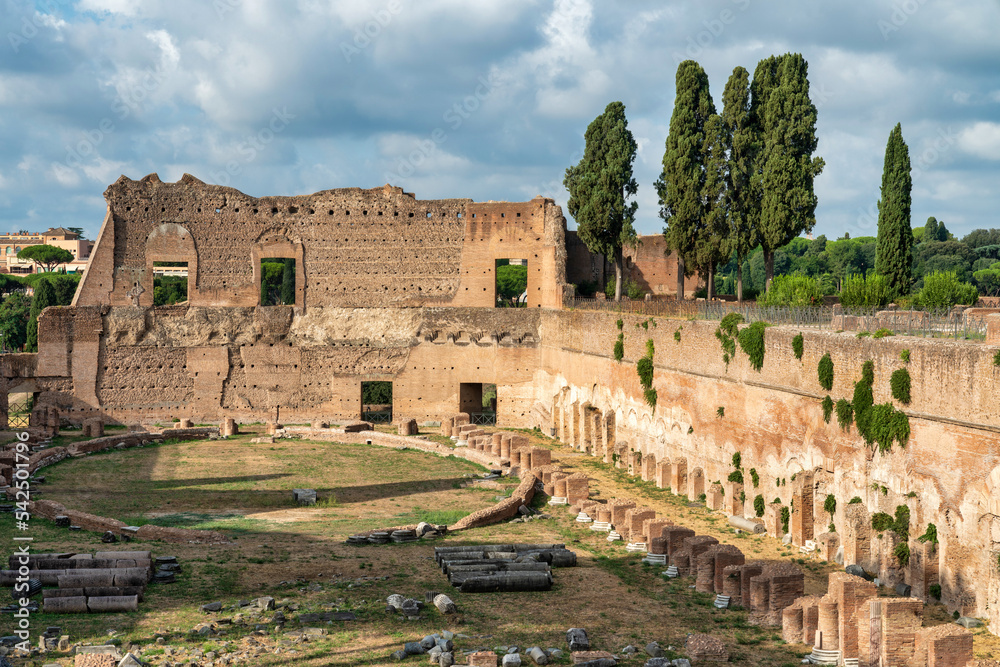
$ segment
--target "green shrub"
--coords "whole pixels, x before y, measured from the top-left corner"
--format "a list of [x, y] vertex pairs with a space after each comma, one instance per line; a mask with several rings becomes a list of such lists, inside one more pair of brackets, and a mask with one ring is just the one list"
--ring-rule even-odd
[[924, 534], [917, 539], [921, 542], [929, 542], [934, 544], [938, 544], [936, 525], [933, 523], [929, 523], [926, 530]]
[[861, 331], [856, 334], [857, 339], [862, 339], [867, 338], [872, 336], [871, 332], [867, 331]]
[[741, 453], [738, 451], [732, 455], [731, 460], [732, 467], [738, 469], [742, 468], [742, 460]]
[[743, 484], [744, 480], [743, 474], [741, 470], [734, 470], [728, 475], [727, 480], [734, 483]]
[[716, 411], [718, 417], [720, 418], [724, 417], [725, 413], [725, 409], [724, 406], [719, 406]]
[[871, 429], [871, 411], [873, 404], [873, 398], [872, 387], [874, 378], [873, 371], [873, 365], [871, 361], [866, 361], [862, 368], [862, 378], [855, 383], [852, 404], [855, 422], [859, 433], [870, 447], [875, 441]]
[[765, 503], [764, 499], [762, 495], [756, 495], [753, 501], [753, 505], [756, 517], [763, 517], [765, 509]]
[[872, 529], [879, 533], [882, 533], [893, 528], [894, 518], [889, 514], [882, 512], [877, 512], [871, 516], [871, 523]]
[[759, 486], [759, 476], [755, 468], [751, 468], [749, 472], [751, 477], [753, 487], [756, 488]]
[[638, 360], [636, 367], [639, 378], [642, 386], [647, 389], [652, 386], [653, 376], [653, 363], [651, 357], [645, 356]]
[[893, 397], [905, 405], [909, 405], [911, 398], [911, 378], [906, 368], [900, 368], [893, 372], [890, 380], [890, 384]]
[[[647, 404], [655, 408], [657, 401], [657, 392], [654, 388], [649, 388], [644, 390], [644, 399]], [[689, 432], [692, 432], [692, 429], [689, 429]]]
[[[622, 295], [634, 300], [642, 299], [644, 295], [642, 288], [637, 283], [630, 279], [626, 279], [623, 285]], [[616, 279], [613, 277], [607, 281], [605, 288], [605, 294], [608, 299], [614, 299], [616, 287]]]
[[940, 601], [942, 592], [940, 584], [931, 584], [928, 588], [928, 592], [930, 596], [939, 601]]
[[910, 550], [907, 542], [903, 541], [896, 545], [894, 550], [894, 554], [901, 567], [904, 567], [908, 564], [910, 556]]
[[758, 321], [746, 327], [738, 333], [738, 340], [741, 348], [748, 356], [751, 365], [757, 373], [762, 369], [765, 351], [764, 334], [766, 328], [768, 324], [762, 321]]
[[623, 358], [624, 354], [624, 335], [620, 333], [614, 347], [614, 358], [617, 362], [621, 362]]
[[872, 337], [876, 339], [880, 339], [885, 337], [894, 336], [895, 334], [894, 332], [886, 328], [880, 328], [873, 333]]
[[681, 342], [681, 333], [680, 333], [683, 328], [681, 325], [674, 333], [673, 335], [676, 342], [679, 343]]
[[894, 296], [891, 287], [887, 278], [870, 271], [866, 278], [858, 274], [847, 276], [843, 279], [840, 295], [840, 301], [843, 306], [852, 307], [882, 307], [889, 303]]
[[780, 504], [780, 498], [776, 497], [773, 501], [773, 503], [777, 503]]
[[993, 361], [994, 365], [1000, 367], [1000, 350], [998, 350], [994, 356], [994, 357]]
[[832, 494], [828, 494], [825, 499], [824, 504], [824, 509], [829, 515], [833, 516], [836, 510], [837, 502], [835, 496]]
[[741, 314], [734, 312], [726, 315], [721, 321], [715, 333], [716, 338], [719, 340], [723, 353], [723, 360], [727, 367], [730, 362], [735, 355], [736, 345], [736, 339], [738, 336], [738, 325], [743, 322], [743, 318]]
[[804, 349], [804, 338], [801, 332], [793, 338], [792, 343], [793, 353], [797, 359], [801, 360], [803, 355]]
[[825, 423], [829, 423], [831, 419], [832, 413], [834, 409], [834, 403], [831, 397], [828, 394], [822, 401], [823, 416]]
[[910, 511], [908, 506], [904, 505], [898, 505], [895, 511], [895, 517], [893, 525], [893, 530], [901, 539], [906, 540], [909, 538], [910, 517]]
[[787, 306], [800, 307], [821, 305], [823, 297], [823, 292], [818, 278], [814, 278], [799, 274], [787, 274], [774, 277], [769, 290], [758, 298], [758, 304], [765, 306]]
[[864, 501], [858, 496], [853, 496], [855, 497], [852, 497], [848, 504], [860, 504]]
[[820, 360], [817, 367], [818, 379], [821, 387], [828, 391], [832, 390], [834, 378], [834, 367], [830, 353], [828, 351]]
[[655, 352], [655, 347], [654, 343], [652, 339], [648, 339], [646, 343], [646, 354], [651, 360], [654, 356]]
[[910, 359], [910, 349], [903, 349], [900, 354], [900, 359], [905, 363], [909, 363]]
[[872, 385], [874, 382], [874, 366], [873, 361], [867, 359], [862, 365], [862, 378], [867, 384]]
[[[871, 437], [871, 441], [877, 444], [881, 452], [886, 453], [891, 451], [893, 442], [897, 442], [901, 447], [905, 447], [909, 439], [910, 431], [908, 416], [894, 407], [891, 403], [875, 405], [868, 411], [867, 422], [867, 428]], [[861, 427], [859, 421], [859, 432]]]
[[848, 430], [853, 422], [853, 405], [845, 399], [841, 398], [836, 402], [836, 409], [838, 424], [843, 430]]
[[916, 296], [917, 303], [924, 308], [949, 308], [957, 304], [973, 305], [978, 299], [978, 291], [975, 286], [960, 281], [954, 271], [937, 271], [925, 276], [923, 287]]
[[624, 324], [622, 319], [618, 319], [616, 323], [617, 327], [620, 331], [623, 330], [623, 324]]
[[787, 533], [789, 529], [790, 509], [787, 507], [781, 507], [781, 515], [782, 529], [784, 533]]
[[648, 320], [641, 322], [641, 326], [643, 329], [648, 331], [649, 320]]

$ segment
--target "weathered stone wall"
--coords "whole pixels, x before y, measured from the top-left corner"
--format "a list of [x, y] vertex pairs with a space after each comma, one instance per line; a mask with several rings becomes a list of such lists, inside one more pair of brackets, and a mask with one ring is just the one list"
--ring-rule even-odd
[[[638, 246], [623, 248], [624, 265], [623, 269], [625, 280], [633, 280], [643, 291], [659, 296], [676, 295], [677, 281], [677, 258], [667, 248], [662, 234], [640, 236]], [[604, 255], [590, 252], [575, 231], [566, 231], [567, 268], [567, 282], [577, 285], [585, 281], [595, 281], [602, 285], [606, 278], [614, 278], [614, 267], [606, 261]], [[690, 298], [699, 286], [701, 279], [697, 276], [685, 277], [685, 297]]]
[[422, 201], [392, 186], [367, 190], [355, 188], [325, 191], [306, 196], [253, 198], [229, 187], [208, 185], [187, 174], [178, 183], [163, 183], [154, 173], [136, 182], [123, 176], [105, 191], [109, 211], [73, 305], [131, 305], [136, 283], [142, 287], [137, 302], [145, 307], [153, 304], [153, 262], [188, 262], [188, 302], [194, 306], [258, 306], [260, 299], [260, 259], [270, 257], [296, 259], [296, 312], [315, 306], [355, 307], [452, 305], [493, 307], [495, 303], [495, 259], [516, 258], [528, 261], [528, 307], [559, 307], [565, 278], [565, 219], [553, 201], [539, 197], [525, 203], [476, 203], [466, 199]]
[[[794, 357], [791, 342], [799, 329], [773, 326], [766, 330], [763, 369], [756, 373], [740, 349], [727, 368], [715, 330], [718, 323], [646, 318], [624, 315], [625, 356], [621, 364], [613, 360], [618, 315], [579, 311], [545, 312], [541, 322], [541, 362], [533, 382], [537, 401], [549, 410], [534, 410], [535, 415], [550, 414], [549, 421], [532, 423], [577, 447], [594, 447], [601, 456], [612, 441], [621, 461], [637, 451], [646, 466], [673, 465], [667, 480], [678, 480], [678, 491], [694, 498], [730, 475], [732, 453], [741, 452], [748, 512], [752, 513], [752, 498], [760, 493], [768, 504], [776, 498], [787, 508], [796, 497], [790, 528], [799, 542], [827, 532], [829, 522], [854, 541], [844, 554], [864, 557], [863, 566], [888, 579], [918, 583], [936, 575], [948, 608], [971, 614], [990, 615], [994, 629], [1000, 629], [1000, 571], [997, 566], [1000, 538], [1000, 372], [992, 363], [996, 348], [979, 343], [896, 337], [874, 340], [843, 333], [803, 330], [805, 352], [801, 361]], [[906, 365], [912, 378], [911, 404], [900, 407], [908, 414], [911, 431], [907, 446], [884, 454], [869, 450], [854, 428], [843, 432], [834, 418], [824, 423], [821, 401], [828, 393], [820, 387], [816, 370], [819, 359], [829, 351], [834, 363], [833, 399], [851, 398], [864, 361], [871, 360], [875, 367], [874, 402], [893, 402], [888, 380], [893, 371]], [[910, 552], [923, 550], [917, 539], [934, 522], [940, 544], [901, 569], [892, 553], [894, 534], [867, 534], [863, 550], [844, 514], [856, 495], [869, 513], [894, 513], [898, 505], [910, 508]], [[644, 402], [635, 362], [646, 353], [646, 340], [654, 343], [654, 387], [658, 393], [655, 411]], [[599, 420], [614, 423], [614, 434], [589, 442], [580, 427], [595, 411]], [[832, 519], [822, 508], [828, 493], [838, 500]], [[803, 501], [811, 495], [811, 521], [801, 513]], [[748, 473], [752, 467], [760, 478], [754, 489]], [[911, 350], [908, 365], [899, 358], [902, 349]], [[928, 569], [927, 558], [936, 558], [937, 570]], [[803, 486], [812, 475], [810, 495]]]

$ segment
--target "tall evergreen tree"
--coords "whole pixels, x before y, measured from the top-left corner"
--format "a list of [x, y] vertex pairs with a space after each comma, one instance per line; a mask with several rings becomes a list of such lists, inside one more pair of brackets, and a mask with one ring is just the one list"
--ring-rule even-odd
[[703, 224], [695, 240], [695, 255], [696, 265], [704, 276], [709, 301], [715, 296], [714, 280], [716, 267], [730, 255], [730, 237], [727, 222], [727, 156], [728, 134], [722, 116], [712, 114], [704, 125], [705, 139], [704, 147], [705, 181], [703, 196], [704, 213]]
[[736, 292], [739, 303], [743, 298], [743, 264], [746, 257], [757, 246], [756, 229], [750, 214], [755, 210], [751, 185], [756, 138], [750, 115], [750, 101], [749, 72], [739, 65], [733, 71], [724, 89], [722, 118], [725, 124], [728, 147], [726, 207], [729, 247], [736, 256]]
[[822, 158], [812, 157], [817, 147], [815, 128], [817, 112], [809, 97], [808, 66], [801, 54], [787, 54], [780, 56], [771, 56], [758, 64], [751, 87], [751, 117], [761, 145], [755, 161], [754, 177], [756, 226], [765, 261], [766, 287], [770, 287], [774, 272], [774, 254], [776, 250], [815, 225], [815, 210], [817, 202], [813, 187], [814, 178], [821, 173], [825, 164]]
[[27, 327], [26, 348], [26, 352], [37, 352], [37, 320], [39, 315], [46, 307], [56, 305], [57, 301], [54, 289], [48, 280], [40, 280], [34, 289], [34, 294]]
[[881, 190], [881, 198], [878, 204], [879, 213], [876, 246], [875, 271], [888, 279], [890, 286], [897, 296], [910, 293], [913, 235], [911, 227], [911, 191], [912, 185], [910, 160], [907, 146], [902, 135], [901, 126], [898, 122], [889, 135], [885, 153]]
[[632, 134], [628, 129], [624, 103], [617, 101], [609, 104], [603, 113], [590, 123], [586, 131], [584, 156], [577, 165], [567, 168], [563, 184], [570, 193], [567, 208], [576, 221], [580, 238], [592, 253], [600, 253], [613, 260], [616, 280], [615, 300], [621, 300], [623, 273], [622, 249], [624, 245], [634, 245], [638, 238], [633, 225], [638, 204], [628, 200], [636, 195], [637, 185], [631, 169], [638, 149]]
[[675, 252], [678, 258], [677, 291], [678, 301], [684, 299], [684, 280], [698, 264], [696, 248], [705, 223], [705, 124], [716, 111], [710, 94], [708, 76], [696, 61], [688, 60], [679, 64], [676, 76], [676, 96], [663, 158], [663, 170], [656, 184], [661, 209], [660, 214], [665, 223], [664, 233], [668, 248]]

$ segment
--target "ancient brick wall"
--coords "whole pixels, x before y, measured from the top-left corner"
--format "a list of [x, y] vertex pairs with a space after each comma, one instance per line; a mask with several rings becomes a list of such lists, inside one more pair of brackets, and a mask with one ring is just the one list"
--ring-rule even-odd
[[154, 173], [136, 182], [123, 177], [107, 189], [108, 214], [74, 305], [129, 305], [137, 282], [143, 290], [137, 297], [140, 305], [153, 305], [153, 262], [188, 262], [189, 304], [197, 306], [256, 306], [260, 300], [260, 259], [268, 257], [296, 259], [296, 310], [317, 306], [355, 307], [453, 305], [494, 307], [495, 303], [495, 260], [514, 258], [528, 260], [528, 306], [560, 307], [565, 279], [565, 219], [551, 200], [540, 198], [520, 203], [477, 203], [464, 199], [422, 201], [396, 187], [330, 190], [299, 197], [251, 197], [231, 188], [208, 185], [186, 174], [178, 183], [162, 183]]

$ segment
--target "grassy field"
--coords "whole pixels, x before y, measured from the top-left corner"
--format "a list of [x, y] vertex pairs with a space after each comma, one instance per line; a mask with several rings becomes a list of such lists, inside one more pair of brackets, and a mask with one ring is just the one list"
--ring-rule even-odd
[[[468, 476], [483, 469], [461, 459], [370, 446], [291, 440], [252, 445], [246, 435], [231, 440], [172, 443], [69, 460], [46, 469], [42, 496], [81, 510], [137, 523], [216, 529], [231, 537], [232, 544], [209, 546], [147, 542], [113, 547], [151, 549], [155, 555], [176, 555], [185, 569], [174, 584], [150, 586], [138, 613], [125, 614], [33, 616], [33, 628], [59, 624], [72, 642], [137, 644], [153, 664], [188, 664], [165, 652], [185, 649], [185, 661], [197, 651], [237, 651], [257, 643], [253, 665], [390, 665], [389, 654], [423, 635], [447, 629], [468, 636], [457, 641], [458, 648], [538, 645], [565, 649], [565, 630], [573, 626], [587, 628], [593, 647], [617, 652], [628, 644], [641, 648], [654, 639], [680, 656], [687, 632], [708, 632], [725, 640], [735, 664], [793, 667], [810, 648], [783, 644], [779, 629], [751, 626], [744, 610], [715, 611], [711, 596], [693, 592], [691, 579], [668, 581], [635, 556], [578, 523], [565, 507], [553, 509], [550, 519], [485, 527], [414, 544], [353, 547], [342, 541], [356, 531], [427, 520], [444, 524], [495, 502], [505, 489], [462, 488]], [[552, 592], [465, 595], [451, 588], [433, 560], [434, 545], [537, 541], [564, 542], [580, 556], [580, 567], [557, 570]], [[597, 497], [629, 496], [655, 508], [663, 515], [740, 547], [751, 558], [798, 559], [799, 555], [770, 537], [736, 535], [720, 516], [560, 446], [552, 451], [564, 468], [588, 473]], [[219, 624], [222, 634], [205, 637], [190, 632], [197, 623], [235, 617], [231, 605], [265, 594], [298, 606], [282, 633], [269, 624], [260, 636], [253, 636], [254, 624], [267, 622], [270, 613], [247, 624]], [[33, 519], [34, 551], [104, 551], [97, 533], [70, 533], [42, 519]], [[385, 598], [393, 592], [420, 599], [430, 590], [447, 592], [460, 608], [458, 616], [443, 616], [430, 606], [416, 622], [385, 613]], [[352, 610], [359, 620], [318, 624], [329, 633], [303, 644], [286, 633], [299, 627], [295, 613]], [[807, 593], [825, 592], [827, 574], [837, 567], [814, 559], [800, 561], [807, 577]], [[291, 502], [291, 488], [317, 488], [320, 504], [302, 509]], [[977, 633], [977, 658], [999, 649], [981, 629]], [[216, 600], [224, 603], [222, 614], [203, 614], [198, 606]], [[0, 533], [12, 533], [11, 514], [1, 514]], [[425, 664], [426, 658], [413, 657], [408, 662]]]

